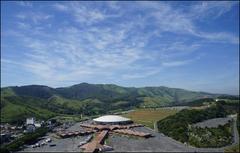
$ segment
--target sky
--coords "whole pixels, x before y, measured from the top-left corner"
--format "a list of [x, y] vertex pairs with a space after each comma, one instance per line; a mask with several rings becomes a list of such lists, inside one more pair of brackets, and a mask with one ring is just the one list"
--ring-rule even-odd
[[239, 94], [239, 2], [223, 1], [216, 2], [212, 1], [183, 2], [145, 1], [131, 1], [124, 2], [112, 1], [102, 2], [98, 1], [88, 2], [79, 1], [65, 2], [50, 1], [40, 2], [21, 1], [15, 2], [11, 1], [1, 2], [1, 87], [10, 86], [17, 86], [34, 84], [45, 85], [53, 87], [64, 87], [83, 82], [94, 83], [115, 84], [128, 87], [163, 86], [180, 88], [197, 91], [202, 91], [214, 93]]

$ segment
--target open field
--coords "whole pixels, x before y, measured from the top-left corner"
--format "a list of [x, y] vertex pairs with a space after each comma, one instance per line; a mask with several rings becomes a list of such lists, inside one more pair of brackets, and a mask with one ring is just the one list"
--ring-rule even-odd
[[179, 111], [178, 109], [164, 109], [160, 108], [162, 109], [139, 109], [128, 113], [123, 115], [123, 116], [127, 117], [131, 119], [135, 122], [141, 124], [142, 124], [153, 129], [154, 128], [154, 124], [155, 122], [163, 119], [168, 116], [173, 115]]

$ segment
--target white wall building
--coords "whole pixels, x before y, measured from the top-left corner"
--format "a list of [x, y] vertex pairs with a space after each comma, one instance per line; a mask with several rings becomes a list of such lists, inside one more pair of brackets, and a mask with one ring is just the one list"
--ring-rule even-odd
[[106, 115], [104, 116], [103, 116], [93, 119], [93, 121], [99, 124], [128, 124], [133, 122], [129, 119], [121, 116], [115, 115]]
[[35, 118], [31, 117], [33, 118], [27, 118], [26, 121], [27, 126], [29, 124], [33, 124], [34, 126], [35, 122]]
[[33, 132], [37, 129], [35, 128], [38, 128], [42, 126], [42, 124], [38, 122], [37, 123], [34, 117], [30, 117], [32, 118], [27, 118], [26, 121], [26, 131], [29, 132]]

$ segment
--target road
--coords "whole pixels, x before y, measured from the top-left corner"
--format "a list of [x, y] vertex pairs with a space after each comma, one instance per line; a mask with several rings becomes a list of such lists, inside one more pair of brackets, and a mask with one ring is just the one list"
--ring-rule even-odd
[[228, 122], [232, 120], [232, 117], [226, 117], [222, 118], [217, 118], [206, 120], [205, 121], [194, 124], [193, 125], [194, 127], [198, 127], [205, 128], [205, 127], [212, 128], [218, 127], [220, 125], [224, 125], [228, 123]]

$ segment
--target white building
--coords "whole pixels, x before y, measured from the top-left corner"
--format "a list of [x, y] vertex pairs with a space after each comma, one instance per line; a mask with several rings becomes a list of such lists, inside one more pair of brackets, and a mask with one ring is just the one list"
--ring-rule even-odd
[[104, 116], [103, 116], [93, 119], [93, 121], [99, 124], [129, 124], [133, 122], [129, 119], [121, 116], [115, 115], [106, 115]]
[[36, 122], [35, 118], [33, 117], [29, 118], [27, 118], [26, 121], [26, 131], [32, 133], [30, 132], [34, 132], [36, 129], [37, 128], [41, 127], [43, 125], [40, 123]]
[[31, 117], [32, 118], [27, 118], [26, 121], [27, 126], [29, 124], [33, 124], [34, 126], [35, 122], [35, 118]]
[[35, 132], [36, 128], [37, 127], [33, 124], [28, 124], [26, 127], [26, 132], [30, 133]]

